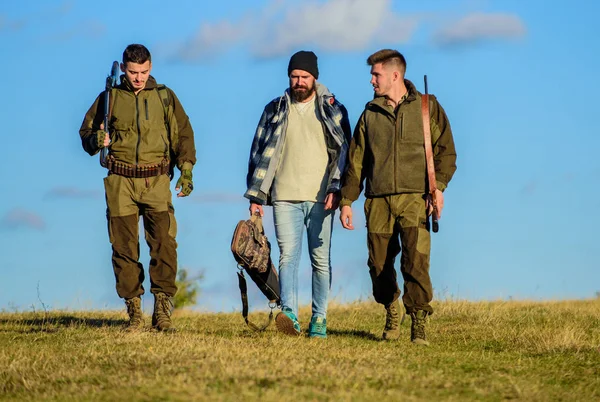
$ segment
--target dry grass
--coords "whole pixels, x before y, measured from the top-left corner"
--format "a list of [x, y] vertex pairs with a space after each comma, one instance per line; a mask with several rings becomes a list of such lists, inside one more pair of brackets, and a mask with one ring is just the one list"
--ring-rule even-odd
[[[124, 312], [96, 312], [0, 313], [0, 400], [208, 400], [212, 401], [329, 400], [339, 401], [502, 400], [544, 401], [555, 400], [583, 401], [600, 400], [600, 304], [598, 300], [550, 302], [483, 302], [445, 301], [436, 303], [429, 329], [430, 348], [416, 347], [409, 342], [410, 324], [405, 322], [400, 340], [395, 342], [379, 341], [384, 319], [383, 307], [369, 302], [331, 306], [328, 318], [328, 340], [284, 337], [272, 328], [259, 334], [248, 331], [239, 314], [200, 314], [180, 311], [174, 318], [180, 332], [169, 335], [149, 331], [135, 334], [124, 333], [121, 328], [125, 321]], [[265, 319], [267, 314], [255, 313], [253, 319]], [[301, 317], [308, 318], [309, 310], [301, 310]]]

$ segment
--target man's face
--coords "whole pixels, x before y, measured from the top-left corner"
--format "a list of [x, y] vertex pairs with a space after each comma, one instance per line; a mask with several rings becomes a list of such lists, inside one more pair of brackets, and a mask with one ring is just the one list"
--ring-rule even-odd
[[290, 88], [293, 99], [298, 102], [303, 102], [311, 97], [315, 90], [315, 78], [309, 73], [303, 70], [296, 69], [291, 71], [289, 78]]
[[145, 88], [146, 83], [150, 74], [152, 66], [150, 61], [146, 61], [145, 63], [141, 64], [130, 62], [126, 64], [121, 63], [120, 67], [122, 72], [124, 73], [127, 79], [133, 87], [135, 92], [137, 92]]
[[392, 84], [394, 76], [394, 71], [390, 68], [385, 67], [382, 63], [376, 63], [371, 68], [371, 80], [370, 82], [373, 86], [374, 91], [376, 96], [385, 96], [389, 94], [392, 88]]

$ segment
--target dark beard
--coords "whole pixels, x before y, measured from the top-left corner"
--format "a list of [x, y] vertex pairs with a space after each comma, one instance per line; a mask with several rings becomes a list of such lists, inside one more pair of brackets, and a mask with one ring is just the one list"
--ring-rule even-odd
[[292, 99], [297, 102], [302, 102], [311, 97], [315, 91], [314, 85], [313, 87], [307, 89], [306, 87], [302, 87], [297, 89], [291, 88], [290, 88]]

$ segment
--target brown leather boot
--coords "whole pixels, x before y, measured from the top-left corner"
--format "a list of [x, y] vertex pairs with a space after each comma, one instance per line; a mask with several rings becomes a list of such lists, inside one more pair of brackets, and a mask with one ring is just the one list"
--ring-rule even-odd
[[386, 311], [386, 320], [384, 330], [382, 336], [383, 340], [394, 340], [398, 339], [400, 334], [399, 327], [399, 304], [398, 300], [396, 300], [385, 307]]
[[153, 296], [155, 297], [154, 310], [152, 318], [152, 326], [160, 331], [173, 332], [176, 330], [173, 326], [171, 319], [171, 313], [174, 307], [173, 303], [170, 297], [164, 293], [157, 293]]
[[411, 331], [411, 342], [419, 345], [423, 345], [427, 346], [429, 343], [426, 338], [425, 328], [426, 328], [428, 312], [420, 310], [410, 314], [412, 320]]
[[141, 299], [139, 296], [128, 299], [125, 299], [126, 309], [127, 307], [127, 313], [129, 317], [129, 321], [124, 330], [131, 331], [138, 331], [144, 329], [144, 322], [143, 313], [141, 307]]

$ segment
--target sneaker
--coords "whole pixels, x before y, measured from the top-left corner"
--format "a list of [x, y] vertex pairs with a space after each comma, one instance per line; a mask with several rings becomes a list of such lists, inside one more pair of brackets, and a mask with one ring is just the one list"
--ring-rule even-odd
[[318, 338], [327, 338], [326, 331], [326, 318], [314, 316], [311, 320], [309, 327], [309, 332], [308, 336]]
[[275, 320], [277, 329], [281, 332], [285, 334], [295, 336], [300, 335], [301, 331], [300, 325], [295, 315], [290, 308], [283, 308], [283, 310], [277, 314]]
[[175, 331], [171, 319], [171, 313], [174, 307], [173, 303], [170, 297], [163, 293], [156, 293], [155, 295], [154, 312], [152, 318], [152, 326], [158, 330], [158, 331], [173, 332]]
[[141, 307], [141, 299], [139, 296], [131, 298], [125, 300], [127, 311], [129, 317], [129, 321], [125, 328], [126, 331], [136, 331], [144, 329], [144, 322], [143, 315]]
[[420, 310], [410, 314], [412, 320], [411, 331], [411, 342], [420, 345], [424, 345], [426, 346], [430, 344], [426, 339], [425, 329], [427, 322], [427, 318], [428, 312]]
[[399, 304], [398, 300], [397, 300], [386, 306], [385, 305], [386, 313], [386, 318], [384, 330], [382, 336], [383, 340], [394, 340], [398, 339], [400, 334], [399, 327]]

